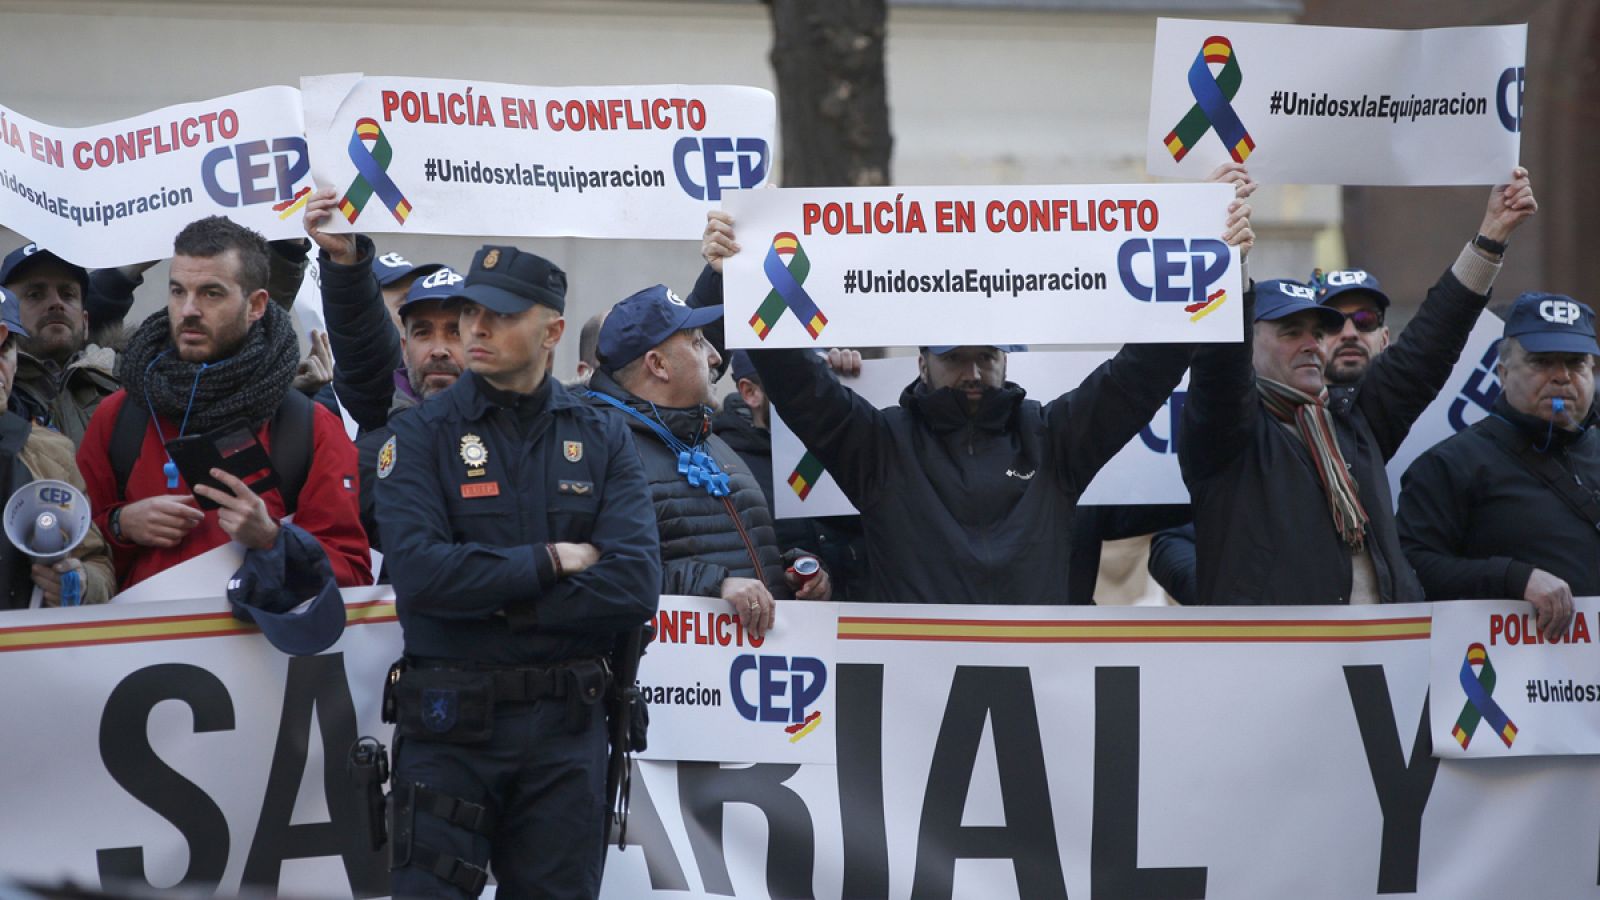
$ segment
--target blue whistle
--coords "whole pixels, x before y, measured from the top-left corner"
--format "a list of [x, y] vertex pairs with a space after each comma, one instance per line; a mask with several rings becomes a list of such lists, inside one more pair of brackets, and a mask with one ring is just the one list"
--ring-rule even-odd
[[170, 460], [163, 465], [163, 471], [166, 478], [166, 485], [169, 490], [178, 488], [179, 484], [179, 475], [178, 468], [175, 463]]
[[65, 607], [81, 605], [82, 599], [82, 579], [80, 571], [75, 570], [65, 573], [62, 577], [61, 605]]
[[1552, 399], [1552, 411], [1558, 414], [1564, 411], [1565, 402], [1563, 398], [1557, 397]]

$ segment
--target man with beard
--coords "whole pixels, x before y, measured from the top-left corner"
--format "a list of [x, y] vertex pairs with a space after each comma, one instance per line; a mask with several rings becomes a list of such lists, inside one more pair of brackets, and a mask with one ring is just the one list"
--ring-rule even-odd
[[[420, 403], [452, 386], [462, 372], [463, 356], [459, 308], [448, 302], [459, 293], [463, 277], [447, 267], [441, 267], [413, 281], [403, 301], [397, 309], [402, 329], [401, 346], [405, 365], [401, 371], [406, 379], [406, 389]], [[392, 421], [415, 410], [416, 405], [393, 409], [386, 424], [361, 436], [357, 441], [361, 482], [360, 486], [362, 521], [372, 547], [381, 550], [382, 546], [374, 496], [375, 477], [382, 448], [393, 433]]]
[[[129, 339], [123, 358], [124, 389], [106, 398], [93, 416], [78, 455], [97, 524], [113, 545], [119, 585], [123, 589], [232, 540], [250, 551], [280, 552], [284, 548], [320, 548], [340, 586], [370, 583], [367, 542], [358, 517], [356, 452], [335, 415], [291, 388], [299, 361], [297, 338], [288, 313], [268, 298], [268, 246], [259, 234], [216, 215], [190, 224], [176, 237], [166, 308], [149, 317]], [[221, 468], [209, 472], [226, 490], [204, 484], [188, 487], [166, 449], [167, 441], [201, 434], [220, 438], [242, 424], [270, 453], [282, 484], [261, 495]], [[209, 511], [198, 508], [197, 495], [220, 505]], [[131, 455], [117, 435], [133, 435]], [[290, 529], [300, 532], [293, 541], [284, 539]]]
[[1330, 335], [1324, 379], [1333, 388], [1352, 387], [1361, 380], [1373, 359], [1390, 345], [1390, 331], [1384, 320], [1391, 301], [1380, 288], [1376, 278], [1364, 270], [1348, 269], [1314, 273], [1311, 284], [1319, 303], [1340, 313], [1346, 321], [1338, 331]]
[[1599, 352], [1592, 308], [1559, 294], [1528, 293], [1516, 300], [1506, 323], [1496, 371], [1503, 385], [1491, 415], [1436, 445], [1416, 460], [1403, 476], [1398, 515], [1401, 543], [1429, 599], [1519, 598], [1530, 602], [1541, 630], [1550, 637], [1564, 633], [1573, 613], [1573, 597], [1600, 595], [1600, 462], [1600, 431], [1594, 427], [1594, 359]]
[[76, 446], [81, 443], [89, 422], [101, 400], [119, 388], [115, 374], [116, 356], [112, 349], [87, 343], [88, 324], [85, 312], [86, 297], [91, 291], [90, 273], [32, 242], [10, 253], [0, 268], [0, 282], [20, 299], [23, 334], [19, 347], [13, 405], [23, 416], [62, 433]]

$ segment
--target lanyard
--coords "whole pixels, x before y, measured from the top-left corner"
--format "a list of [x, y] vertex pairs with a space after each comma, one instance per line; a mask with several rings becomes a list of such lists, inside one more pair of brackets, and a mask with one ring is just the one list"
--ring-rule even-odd
[[728, 497], [731, 492], [729, 475], [723, 473], [713, 457], [698, 445], [690, 446], [679, 439], [659, 421], [659, 412], [655, 418], [647, 416], [620, 400], [607, 394], [590, 390], [588, 396], [599, 399], [639, 421], [651, 429], [666, 445], [677, 454], [677, 473], [686, 479], [691, 486], [703, 488], [712, 497]]

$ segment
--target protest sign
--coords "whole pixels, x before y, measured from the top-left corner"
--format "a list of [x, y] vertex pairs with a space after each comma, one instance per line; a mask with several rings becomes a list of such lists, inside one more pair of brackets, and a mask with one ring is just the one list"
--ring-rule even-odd
[[[1145, 428], [1102, 468], [1078, 501], [1087, 505], [1154, 504], [1187, 504], [1189, 499], [1177, 461], [1179, 425], [1188, 376]], [[818, 460], [774, 409], [771, 428], [775, 514], [778, 518], [853, 515], [858, 511]], [[1114, 354], [1110, 349], [1054, 352], [1016, 352], [1007, 355], [1007, 379], [1025, 387], [1029, 397], [1045, 404], [1076, 387], [1088, 374]], [[914, 357], [892, 357], [864, 361], [861, 376], [842, 379], [843, 383], [879, 409], [897, 406], [901, 392], [918, 376]]]
[[340, 206], [329, 230], [696, 240], [702, 233], [707, 212], [733, 193], [768, 183], [776, 119], [774, 97], [764, 89], [732, 86], [646, 85], [595, 87], [524, 86], [486, 82], [347, 74], [302, 78], [307, 132], [317, 183], [338, 189]]
[[1398, 504], [1402, 476], [1415, 460], [1432, 447], [1488, 415], [1500, 391], [1500, 383], [1495, 370], [1499, 343], [1505, 327], [1505, 322], [1492, 312], [1484, 311], [1479, 317], [1448, 381], [1435, 399], [1417, 420], [1403, 443], [1387, 465], [1392, 496]]
[[1241, 162], [1262, 182], [1397, 185], [1486, 184], [1505, 183], [1519, 158], [1527, 25], [1514, 25], [1406, 31], [1171, 19], [1158, 19], [1146, 146], [1150, 174], [1200, 180], [1221, 162]]
[[789, 189], [744, 192], [726, 197], [742, 251], [725, 262], [726, 335], [729, 347], [850, 347], [1036, 343], [1069, 344], [1237, 341], [1243, 325], [1238, 253], [1222, 241], [1232, 186], [1200, 184]]
[[1600, 603], [1593, 598], [1576, 600], [1571, 624], [1548, 638], [1538, 627], [1532, 605], [1522, 601], [1459, 601], [1435, 604], [1430, 645], [1431, 727], [1435, 756], [1473, 759], [1512, 756], [1600, 754], [1600, 655], [1594, 643], [1600, 638]]
[[[1451, 604], [1345, 608], [1159, 609], [803, 604], [809, 634], [833, 633], [828, 675], [837, 688], [823, 715], [838, 764], [637, 761], [626, 851], [609, 851], [602, 897], [1045, 897], [1105, 895], [1346, 898], [1354, 897], [1573, 896], [1595, 889], [1600, 771], [1587, 759], [1437, 760], [1428, 732], [1430, 617]], [[99, 886], [118, 879], [155, 886], [356, 898], [387, 894], [386, 854], [369, 849], [344, 757], [357, 734], [393, 742], [377, 715], [383, 674], [398, 650], [399, 629], [387, 588], [346, 590], [348, 628], [338, 644], [318, 657], [283, 657], [216, 600], [4, 613], [0, 618], [0, 693], [8, 713], [0, 791], [0, 871], [11, 877]], [[748, 731], [717, 728], [727, 760], [747, 759]], [[663, 597], [662, 610], [710, 613], [716, 606]], [[653, 723], [684, 710], [669, 703], [652, 710]], [[783, 650], [784, 659], [807, 655], [806, 639]]]
[[171, 256], [175, 235], [188, 223], [210, 215], [224, 215], [273, 239], [302, 236], [299, 212], [311, 188], [311, 172], [303, 130], [298, 90], [276, 86], [161, 109], [131, 118], [84, 128], [53, 127], [0, 105], [0, 222], [63, 258], [86, 267], [109, 267]]

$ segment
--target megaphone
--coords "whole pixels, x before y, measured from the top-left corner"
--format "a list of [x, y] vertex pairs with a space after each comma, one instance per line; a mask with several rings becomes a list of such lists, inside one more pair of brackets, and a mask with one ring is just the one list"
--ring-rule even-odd
[[[2, 512], [6, 538], [17, 548], [31, 557], [34, 562], [49, 565], [66, 558], [81, 542], [89, 530], [92, 520], [89, 501], [86, 496], [71, 484], [56, 480], [41, 479], [30, 482], [13, 493]], [[61, 604], [65, 606], [77, 606], [82, 599], [82, 580], [79, 572], [73, 571], [63, 576]], [[42, 600], [42, 590], [35, 587], [30, 608], [39, 608]]]

